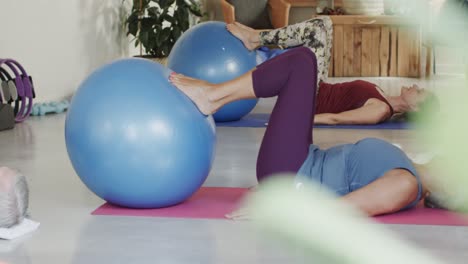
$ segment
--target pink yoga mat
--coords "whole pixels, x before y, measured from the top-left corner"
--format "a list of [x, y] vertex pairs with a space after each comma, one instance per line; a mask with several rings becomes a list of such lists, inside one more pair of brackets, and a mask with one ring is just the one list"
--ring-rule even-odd
[[[247, 193], [247, 189], [242, 188], [203, 187], [188, 200], [185, 202], [176, 206], [159, 209], [132, 209], [120, 207], [106, 203], [95, 210], [92, 214], [97, 215], [139, 216], [150, 217], [189, 218], [216, 219], [224, 219], [225, 214], [229, 213], [238, 208], [239, 204], [242, 200], [243, 196]], [[468, 226], [468, 216], [453, 212], [442, 210], [425, 208], [420, 206], [414, 209], [389, 215], [381, 216], [373, 218], [378, 222], [388, 224], [428, 225], [463, 226]]]
[[172, 207], [157, 209], [132, 209], [120, 207], [107, 203], [106, 203], [97, 209], [91, 214], [96, 215], [110, 215], [133, 216], [159, 217], [182, 218], [193, 218], [216, 219], [224, 218], [224, 215], [231, 212], [236, 209], [241, 201], [243, 196], [247, 193], [248, 189], [242, 188], [203, 187], [198, 191], [189, 199], [183, 203]]

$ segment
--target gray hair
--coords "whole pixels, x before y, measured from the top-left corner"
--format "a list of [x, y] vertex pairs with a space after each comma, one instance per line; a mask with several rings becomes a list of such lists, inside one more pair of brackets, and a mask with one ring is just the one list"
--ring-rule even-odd
[[29, 201], [29, 191], [26, 179], [23, 175], [17, 174], [13, 178], [13, 182], [10, 188], [4, 191], [0, 190], [0, 228], [8, 228], [18, 224], [22, 222], [26, 215], [28, 207]]

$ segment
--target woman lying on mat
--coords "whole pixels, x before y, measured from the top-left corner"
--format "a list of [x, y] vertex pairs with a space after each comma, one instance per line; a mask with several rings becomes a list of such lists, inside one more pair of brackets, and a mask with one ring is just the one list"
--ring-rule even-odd
[[317, 95], [316, 115], [314, 120], [315, 124], [325, 124], [329, 125], [346, 124], [352, 125], [357, 124], [377, 124], [388, 120], [394, 117], [398, 117], [415, 114], [419, 111], [424, 112], [438, 108], [438, 100], [433, 93], [421, 89], [416, 85], [408, 87], [403, 86], [400, 91], [400, 95], [396, 96], [386, 96], [377, 85], [363, 80], [354, 80], [356, 81], [333, 84], [322, 82], [320, 84], [320, 89]]
[[316, 54], [318, 65], [318, 85], [316, 101], [316, 106], [314, 124], [326, 124], [330, 125], [343, 124], [376, 124], [388, 120], [393, 117], [431, 107], [438, 107], [438, 100], [433, 94], [414, 85], [410, 87], [402, 87], [400, 96], [387, 96], [376, 84], [360, 80], [334, 84], [323, 82], [327, 79], [331, 53], [332, 33], [332, 23], [329, 17], [319, 17], [283, 28], [267, 31], [255, 30], [238, 23], [230, 24], [226, 27], [232, 34], [240, 39], [248, 49], [252, 50], [262, 45], [274, 45], [286, 47], [304, 46], [310, 49]]
[[[257, 98], [278, 97], [260, 147], [257, 162], [257, 177], [260, 182], [270, 175], [283, 172], [292, 172], [300, 176], [296, 179], [308, 179], [316, 181], [341, 196], [343, 200], [355, 205], [370, 216], [395, 212], [404, 209], [414, 207], [427, 193], [422, 183], [422, 178], [406, 155], [400, 149], [389, 143], [379, 139], [370, 138], [361, 140], [354, 144], [346, 144], [323, 150], [312, 144], [313, 124], [309, 121], [314, 118], [316, 98], [315, 87], [317, 76], [317, 62], [314, 53], [309, 49], [301, 47], [278, 56], [260, 65], [255, 69], [233, 80], [219, 84], [213, 84], [174, 73], [169, 77], [172, 83], [193, 100], [202, 113], [210, 115], [229, 102], [249, 98]], [[232, 218], [243, 217], [243, 213], [231, 215]], [[378, 149], [379, 155], [374, 155]]]
[[28, 204], [28, 195], [29, 195], [27, 183], [25, 177], [16, 171], [6, 167], [0, 167], [0, 228], [9, 228], [22, 222], [26, 215]]

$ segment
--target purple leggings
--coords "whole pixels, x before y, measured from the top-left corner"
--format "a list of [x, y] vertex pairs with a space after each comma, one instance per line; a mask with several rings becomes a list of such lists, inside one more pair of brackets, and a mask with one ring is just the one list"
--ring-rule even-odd
[[259, 152], [257, 162], [257, 177], [260, 181], [273, 174], [283, 172], [290, 172], [297, 173], [308, 155], [309, 146], [312, 142], [312, 132], [315, 107], [315, 101], [317, 77], [317, 62], [315, 54], [308, 48], [300, 47], [284, 53], [260, 65], [252, 74], [253, 86], [256, 97], [263, 98], [278, 96], [277, 101], [272, 112]]

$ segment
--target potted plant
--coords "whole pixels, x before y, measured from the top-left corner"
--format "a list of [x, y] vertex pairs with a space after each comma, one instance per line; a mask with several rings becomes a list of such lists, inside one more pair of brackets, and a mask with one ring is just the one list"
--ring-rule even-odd
[[198, 22], [199, 18], [202, 17], [201, 7], [199, 2], [195, 0], [133, 0], [133, 4], [131, 12], [125, 22], [127, 30], [127, 36], [130, 35], [134, 36], [135, 47], [140, 46], [140, 56], [142, 57], [154, 59], [165, 65], [165, 60], [169, 54], [178, 38], [193, 24]]

